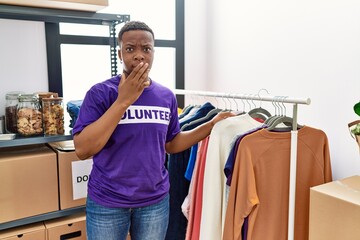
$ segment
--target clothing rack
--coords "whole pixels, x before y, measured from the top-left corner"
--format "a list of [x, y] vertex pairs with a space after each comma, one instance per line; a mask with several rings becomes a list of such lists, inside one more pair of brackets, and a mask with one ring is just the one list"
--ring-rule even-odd
[[289, 203], [288, 226], [288, 240], [293, 240], [294, 238], [295, 207], [296, 177], [297, 155], [297, 141], [298, 137], [297, 122], [297, 112], [298, 104], [310, 105], [311, 101], [310, 98], [293, 98], [286, 96], [272, 96], [268, 95], [264, 96], [260, 96], [260, 94], [247, 94], [227, 93], [219, 92], [203, 91], [199, 91], [179, 89], [172, 89], [173, 92], [178, 95], [191, 95], [204, 96], [225, 98], [249, 100], [266, 101], [281, 103], [289, 103], [293, 104], [293, 127], [291, 133], [290, 161], [290, 168], [289, 191]]

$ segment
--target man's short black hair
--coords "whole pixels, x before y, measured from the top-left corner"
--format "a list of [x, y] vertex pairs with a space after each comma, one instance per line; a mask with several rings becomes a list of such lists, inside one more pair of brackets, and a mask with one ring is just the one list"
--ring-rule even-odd
[[121, 40], [122, 42], [122, 37], [124, 33], [129, 31], [136, 30], [142, 30], [147, 31], [151, 33], [155, 40], [153, 30], [146, 24], [144, 22], [138, 21], [129, 21], [122, 27], [118, 35], [118, 44], [120, 45]]

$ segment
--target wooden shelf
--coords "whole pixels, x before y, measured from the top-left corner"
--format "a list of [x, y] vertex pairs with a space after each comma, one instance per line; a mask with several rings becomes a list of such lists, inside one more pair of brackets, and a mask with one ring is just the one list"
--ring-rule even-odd
[[51, 23], [61, 23], [59, 22], [76, 23], [90, 24], [107, 25], [116, 24], [128, 21], [130, 20], [130, 15], [116, 14], [97, 13], [74, 10], [64, 10], [56, 9], [42, 8], [19, 6], [1, 4], [1, 0], [0, 1], [0, 18], [21, 20], [40, 21]]
[[45, 8], [49, 8], [69, 10], [87, 11], [94, 12], [101, 10], [108, 6], [108, 0], [30, 0], [32, 1], [26, 0], [0, 0], [1, 5], [2, 4], [7, 4], [12, 5], [32, 7]]
[[4, 140], [0, 141], [0, 148], [9, 147], [20, 146], [38, 144], [46, 143], [63, 141], [72, 140], [72, 135], [70, 134], [68, 135], [46, 136], [28, 137], [21, 137], [17, 136], [15, 139], [9, 140]]
[[85, 212], [85, 206], [82, 206], [78, 207], [62, 210], [57, 211], [30, 217], [17, 220], [9, 222], [4, 223], [0, 223], [0, 231], [3, 230], [28, 224], [34, 223], [57, 218], [67, 216], [81, 212]]

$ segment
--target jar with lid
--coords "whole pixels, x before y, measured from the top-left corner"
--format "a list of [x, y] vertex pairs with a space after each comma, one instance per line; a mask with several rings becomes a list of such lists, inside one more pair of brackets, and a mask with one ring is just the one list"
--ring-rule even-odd
[[[41, 109], [42, 107], [42, 99], [45, 98], [54, 98], [58, 97], [58, 93], [52, 92], [35, 92], [34, 95], [36, 95], [38, 98], [40, 105]], [[42, 109], [41, 110], [42, 112]]]
[[35, 92], [34, 94], [38, 99], [40, 105], [40, 109], [39, 109], [43, 116], [43, 114], [42, 99], [45, 98], [51, 98], [58, 97], [58, 93], [52, 92]]
[[22, 95], [22, 92], [13, 91], [15, 92], [10, 92], [6, 93], [5, 98], [6, 101], [5, 106], [5, 129], [6, 133], [17, 133], [17, 116], [16, 118], [17, 110], [18, 98], [21, 93]]
[[34, 95], [37, 95], [40, 101], [40, 104], [42, 104], [42, 99], [45, 98], [51, 98], [55, 97], [54, 98], [58, 97], [58, 93], [54, 92], [35, 92]]
[[40, 111], [40, 105], [37, 96], [33, 94], [20, 94], [18, 99], [19, 103], [17, 105], [17, 131], [19, 135], [26, 136], [35, 136], [43, 134], [43, 124], [42, 115]]
[[0, 116], [0, 134], [4, 134], [5, 132], [5, 123], [4, 125], [5, 120], [5, 116]]
[[51, 98], [42, 98], [42, 104], [44, 133], [46, 135], [63, 135], [64, 133], [64, 112], [63, 99], [60, 97], [55, 97]]

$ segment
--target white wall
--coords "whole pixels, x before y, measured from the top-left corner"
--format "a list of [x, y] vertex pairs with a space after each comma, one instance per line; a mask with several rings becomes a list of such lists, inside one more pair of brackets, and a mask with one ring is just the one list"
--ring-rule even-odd
[[[233, 0], [224, 1], [212, 0], [198, 4], [193, 1], [186, 1], [186, 35], [185, 48], [186, 64], [185, 85], [187, 89], [256, 94], [262, 88], [267, 89], [271, 95], [282, 95], [300, 98], [311, 98], [311, 105], [299, 105], [299, 123], [322, 129], [329, 138], [331, 158], [334, 180], [360, 173], [360, 154], [355, 141], [351, 138], [347, 127], [347, 123], [360, 118], [353, 112], [353, 105], [360, 100], [360, 2], [356, 0], [312, 0], [298, 1], [276, 0], [241, 1]], [[287, 113], [291, 116], [292, 106], [288, 104]], [[267, 94], [264, 90], [260, 94]], [[269, 109], [273, 109], [270, 104]]]
[[32, 93], [42, 91], [48, 91], [46, 46], [45, 41], [45, 28], [43, 22], [38, 22], [1, 19], [0, 20], [0, 102], [0, 115], [5, 115], [5, 96], [6, 92], [15, 91], [22, 91], [28, 93]]

